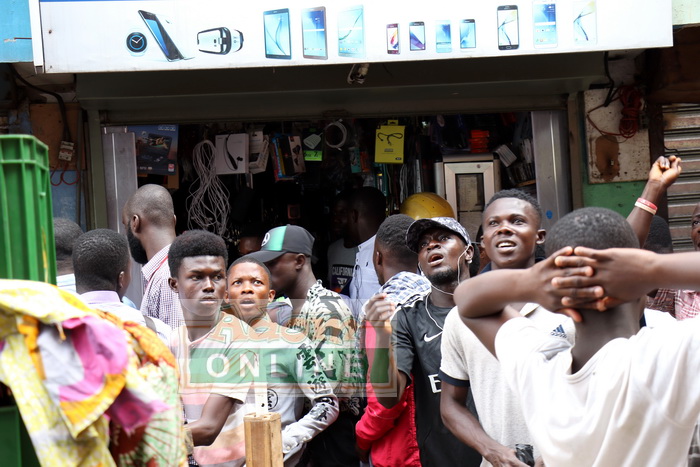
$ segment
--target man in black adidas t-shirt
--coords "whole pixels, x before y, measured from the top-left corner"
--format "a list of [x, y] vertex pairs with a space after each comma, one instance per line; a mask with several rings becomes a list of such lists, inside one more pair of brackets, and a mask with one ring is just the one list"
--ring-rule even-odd
[[[367, 311], [367, 319], [375, 326], [377, 350], [372, 368], [371, 380], [379, 401], [383, 405], [390, 408], [400, 401], [406, 386], [413, 382], [415, 398], [417, 437], [421, 460], [423, 466], [479, 466], [482, 456], [458, 440], [443, 424], [440, 415], [440, 397], [441, 383], [438, 377], [441, 359], [440, 347], [444, 321], [447, 314], [454, 305], [453, 292], [460, 282], [469, 278], [469, 267], [474, 251], [466, 231], [454, 218], [440, 217], [430, 219], [420, 219], [411, 224], [407, 233], [407, 246], [418, 254], [419, 266], [432, 286], [431, 292], [413, 305], [396, 311], [390, 328], [384, 325], [395, 311], [393, 305], [385, 300], [372, 300]], [[393, 357], [382, 349], [387, 349], [392, 338], [393, 327]]]

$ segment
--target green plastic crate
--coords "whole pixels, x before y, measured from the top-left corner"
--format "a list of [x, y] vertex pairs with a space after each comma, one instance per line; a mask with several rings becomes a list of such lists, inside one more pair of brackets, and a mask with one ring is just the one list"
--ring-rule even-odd
[[56, 270], [48, 147], [32, 135], [0, 135], [0, 222], [0, 278], [22, 279], [56, 283]]
[[3, 466], [32, 467], [40, 465], [31, 443], [31, 440], [22, 421], [18, 410], [16, 406], [4, 406], [0, 408], [0, 457]]

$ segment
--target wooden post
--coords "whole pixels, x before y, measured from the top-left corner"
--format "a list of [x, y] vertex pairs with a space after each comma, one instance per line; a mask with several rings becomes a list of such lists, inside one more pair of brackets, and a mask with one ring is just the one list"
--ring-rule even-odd
[[281, 432], [281, 418], [279, 413], [269, 412], [271, 413], [250, 413], [244, 417], [246, 457], [246, 465], [249, 467], [283, 467], [283, 458]]

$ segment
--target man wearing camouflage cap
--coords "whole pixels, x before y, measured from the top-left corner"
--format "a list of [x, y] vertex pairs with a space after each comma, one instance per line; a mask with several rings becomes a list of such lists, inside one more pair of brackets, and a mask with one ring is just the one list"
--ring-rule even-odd
[[[380, 403], [386, 407], [392, 407], [399, 402], [407, 385], [413, 383], [415, 398], [417, 435], [422, 465], [448, 465], [479, 466], [481, 459], [478, 453], [458, 440], [445, 426], [439, 416], [441, 383], [438, 376], [441, 359], [441, 339], [445, 317], [454, 306], [453, 293], [459, 283], [469, 278], [469, 268], [474, 252], [468, 233], [455, 219], [447, 217], [414, 220], [407, 232], [406, 243], [409, 249], [416, 252], [420, 269], [431, 284], [431, 291], [413, 304], [398, 309], [381, 295], [370, 300], [367, 307], [367, 318], [376, 330], [376, 350], [370, 378]], [[392, 349], [383, 353], [378, 349]], [[385, 324], [391, 319], [391, 327]]]

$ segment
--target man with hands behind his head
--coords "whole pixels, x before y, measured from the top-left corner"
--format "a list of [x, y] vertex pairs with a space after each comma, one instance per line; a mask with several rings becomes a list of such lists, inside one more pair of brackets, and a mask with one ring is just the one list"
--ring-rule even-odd
[[[493, 271], [491, 278], [512, 283], [510, 288], [496, 288], [487, 276], [480, 276], [460, 286], [456, 292], [456, 301], [461, 318], [503, 365], [508, 384], [520, 394], [525, 418], [546, 465], [598, 465], [602, 466], [643, 465], [685, 465], [689, 445], [700, 410], [700, 378], [700, 319], [639, 330], [639, 321], [647, 292], [659, 286], [698, 288], [697, 254], [659, 255], [639, 249], [638, 236], [619, 214], [600, 208], [585, 208], [566, 215], [551, 229], [548, 239], [549, 258], [527, 269]], [[515, 303], [534, 301], [572, 316], [576, 323], [576, 342], [574, 346], [559, 337], [544, 334], [518, 315]]]

